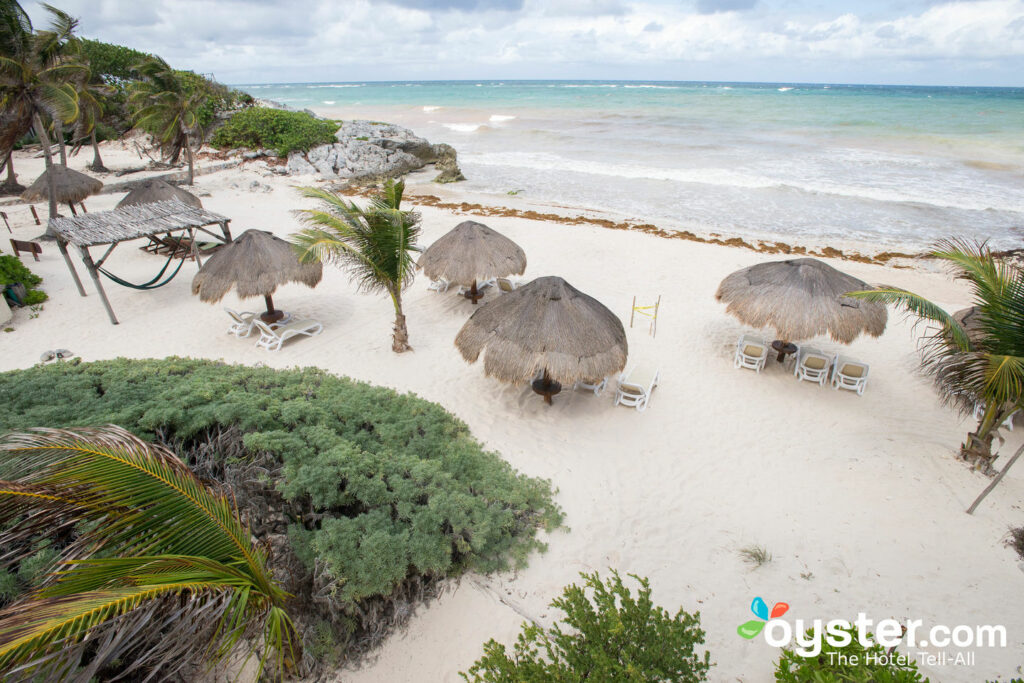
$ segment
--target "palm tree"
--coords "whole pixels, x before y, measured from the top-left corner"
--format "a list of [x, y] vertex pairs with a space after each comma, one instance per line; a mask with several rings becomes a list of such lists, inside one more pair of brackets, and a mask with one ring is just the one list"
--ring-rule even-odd
[[950, 314], [921, 296], [899, 288], [889, 287], [847, 294], [854, 297], [891, 304], [919, 318], [937, 323], [939, 329], [926, 337], [923, 347], [922, 368], [932, 376], [945, 402], [958, 405], [964, 413], [973, 412], [975, 405], [985, 406], [977, 428], [969, 433], [961, 449], [961, 456], [987, 472], [992, 470], [992, 444], [999, 428], [1008, 416], [1024, 406], [1024, 277], [1024, 271], [999, 260], [984, 243], [974, 243], [963, 240], [949, 240], [940, 243], [932, 255], [949, 263], [956, 278], [966, 280], [972, 291], [976, 307], [977, 332], [969, 335], [967, 329]]
[[304, 222], [312, 226], [292, 236], [302, 262], [332, 262], [347, 269], [362, 291], [386, 291], [392, 299], [395, 315], [392, 350], [399, 353], [410, 350], [405, 317], [402, 308], [402, 291], [413, 281], [415, 270], [414, 252], [420, 251], [415, 245], [420, 232], [418, 213], [400, 210], [405, 183], [388, 180], [382, 194], [372, 197], [368, 207], [364, 209], [330, 192], [310, 187], [301, 188], [305, 197], [321, 200], [325, 210], [306, 210], [302, 212]]
[[187, 184], [193, 185], [194, 173], [192, 143], [197, 140], [201, 143], [202, 137], [198, 115], [199, 109], [209, 96], [200, 89], [194, 89], [163, 60], [154, 56], [137, 66], [136, 70], [142, 79], [133, 84], [129, 100], [136, 109], [136, 125], [152, 133], [165, 150], [169, 150], [172, 162], [176, 161], [179, 153], [184, 149], [188, 165]]
[[[43, 118], [70, 123], [78, 117], [78, 97], [72, 82], [81, 75], [84, 68], [69, 57], [65, 46], [75, 23], [64, 20], [67, 15], [47, 5], [43, 5], [54, 15], [54, 24], [51, 30], [34, 32], [29, 17], [15, 0], [0, 0], [0, 110], [8, 112], [13, 120], [31, 123], [42, 144], [47, 172], [53, 167], [49, 136]], [[57, 216], [57, 205], [52, 173], [48, 173], [49, 181], [49, 209], [51, 218]]]
[[103, 163], [98, 145], [96, 130], [97, 124], [105, 111], [105, 98], [113, 94], [114, 88], [104, 82], [100, 76], [92, 74], [91, 69], [88, 74], [78, 85], [78, 91], [80, 115], [76, 125], [75, 135], [78, 140], [83, 140], [88, 135], [94, 154], [94, 158], [88, 168], [96, 172], [109, 172]]
[[286, 657], [290, 662], [294, 628], [282, 605], [288, 596], [270, 576], [267, 549], [256, 544], [226, 494], [205, 487], [172, 452], [137, 438], [116, 426], [97, 429], [39, 429], [0, 438], [0, 523], [2, 547], [11, 548], [41, 534], [75, 530], [79, 536], [63, 550], [57, 567], [36, 590], [0, 611], [0, 674], [27, 680], [86, 680], [118, 659], [132, 671], [147, 670], [164, 680], [182, 667], [208, 659], [221, 660], [237, 646], [257, 648], [260, 668], [269, 663], [275, 674], [283, 673]]

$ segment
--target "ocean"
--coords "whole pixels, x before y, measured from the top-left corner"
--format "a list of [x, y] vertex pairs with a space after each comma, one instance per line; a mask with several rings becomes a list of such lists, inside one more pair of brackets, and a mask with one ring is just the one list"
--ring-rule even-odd
[[456, 148], [468, 190], [507, 203], [509, 192], [545, 204], [602, 211], [671, 229], [810, 244], [859, 243], [876, 251], [901, 248], [923, 249], [948, 236], [986, 239], [998, 249], [1024, 247], [1024, 88], [996, 88], [738, 83], [586, 81], [433, 81], [238, 85], [252, 95], [337, 118], [366, 118], [404, 125], [432, 142], [447, 142]]

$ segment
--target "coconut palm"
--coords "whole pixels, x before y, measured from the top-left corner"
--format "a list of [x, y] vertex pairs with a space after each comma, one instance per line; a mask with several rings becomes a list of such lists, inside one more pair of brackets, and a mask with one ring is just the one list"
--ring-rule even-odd
[[[49, 137], [44, 119], [72, 123], [78, 116], [78, 98], [73, 82], [82, 75], [84, 67], [73, 60], [68, 53], [67, 44], [76, 23], [68, 15], [48, 5], [44, 5], [54, 18], [51, 30], [34, 32], [29, 18], [16, 0], [0, 0], [0, 110], [8, 112], [15, 121], [30, 122], [42, 144], [47, 171], [53, 166]], [[56, 195], [51, 186], [49, 204], [50, 218], [57, 216]]]
[[261, 670], [267, 664], [279, 674], [291, 649], [293, 626], [283, 607], [287, 595], [271, 577], [266, 548], [257, 545], [226, 494], [205, 487], [172, 452], [137, 438], [116, 426], [99, 429], [37, 430], [7, 435], [0, 440], [0, 546], [8, 550], [42, 534], [75, 533], [79, 534], [64, 550], [54, 571], [32, 592], [0, 612], [0, 672], [6, 680], [85, 680], [118, 659], [131, 671], [146, 672], [164, 681], [183, 666], [222, 659], [237, 646], [257, 648]]
[[104, 165], [101, 157], [96, 133], [97, 125], [105, 110], [105, 99], [114, 93], [114, 88], [104, 82], [100, 76], [96, 75], [90, 70], [82, 80], [77, 84], [79, 101], [80, 114], [76, 124], [75, 135], [78, 140], [83, 140], [88, 135], [94, 154], [94, 158], [88, 168], [96, 172], [107, 172], [108, 170]]
[[999, 428], [1006, 418], [1024, 405], [1024, 270], [999, 260], [984, 243], [974, 243], [963, 240], [949, 240], [940, 243], [932, 255], [949, 263], [956, 278], [966, 280], [973, 294], [976, 311], [972, 324], [977, 330], [969, 335], [965, 326], [945, 310], [921, 296], [899, 288], [887, 287], [867, 291], [851, 292], [847, 296], [891, 304], [919, 318], [937, 323], [939, 329], [924, 338], [922, 368], [933, 376], [944, 401], [958, 405], [965, 413], [974, 411], [975, 405], [985, 406], [977, 428], [969, 434], [961, 449], [961, 457], [990, 472], [993, 459], [992, 444]]
[[187, 184], [193, 185], [194, 167], [192, 144], [203, 139], [199, 123], [199, 109], [208, 98], [208, 94], [200, 89], [190, 88], [187, 82], [161, 58], [153, 57], [135, 67], [141, 79], [132, 85], [129, 101], [136, 109], [136, 125], [152, 133], [164, 150], [168, 151], [172, 162], [176, 161], [180, 152], [184, 150], [188, 166]]
[[404, 189], [404, 182], [387, 181], [382, 194], [373, 197], [365, 209], [330, 192], [310, 187], [302, 188], [303, 196], [321, 200], [325, 210], [306, 210], [302, 212], [304, 222], [312, 226], [292, 236], [302, 262], [332, 262], [347, 269], [362, 291], [387, 291], [396, 309], [392, 350], [400, 353], [411, 349], [402, 304], [402, 291], [413, 282], [415, 271], [414, 253], [420, 251], [415, 244], [420, 233], [419, 213], [401, 210], [400, 206]]

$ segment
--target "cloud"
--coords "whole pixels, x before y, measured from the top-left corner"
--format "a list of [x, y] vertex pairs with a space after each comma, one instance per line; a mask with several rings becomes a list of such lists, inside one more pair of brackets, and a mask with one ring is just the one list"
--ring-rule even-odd
[[753, 8], [757, 4], [757, 0], [697, 0], [697, 11], [702, 14], [710, 14], [722, 12], [748, 10]]
[[392, 4], [427, 11], [436, 10], [440, 11], [455, 10], [470, 12], [493, 10], [506, 11], [520, 11], [523, 6], [523, 0], [381, 0]]
[[643, 31], [646, 32], [660, 32], [664, 30], [664, 26], [656, 21], [653, 21], [644, 26]]

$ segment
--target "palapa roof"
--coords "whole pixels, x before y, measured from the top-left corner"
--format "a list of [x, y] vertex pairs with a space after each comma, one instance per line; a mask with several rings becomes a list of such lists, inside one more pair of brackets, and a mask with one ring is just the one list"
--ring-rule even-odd
[[983, 325], [979, 307], [977, 306], [972, 306], [960, 310], [952, 314], [952, 318], [958, 322], [965, 329], [971, 346], [976, 346], [984, 336], [985, 332], [982, 326]]
[[202, 204], [198, 197], [183, 189], [175, 186], [159, 178], [153, 178], [136, 183], [129, 193], [117, 204], [116, 208], [134, 205], [152, 203], [177, 199], [178, 201], [195, 208], [202, 208]]
[[181, 229], [202, 227], [229, 221], [222, 215], [189, 206], [174, 200], [148, 204], [134, 205], [103, 212], [98, 212], [71, 217], [60, 217], [49, 219], [49, 226], [61, 239], [78, 246], [91, 246], [134, 239]]
[[474, 362], [483, 351], [485, 373], [506, 382], [518, 383], [532, 379], [538, 371], [546, 370], [551, 378], [564, 384], [601, 378], [621, 371], [625, 366], [628, 350], [625, 331], [618, 317], [597, 300], [577, 290], [560, 277], [539, 278], [484, 305], [471, 316], [457, 335], [455, 344], [467, 362]]
[[49, 189], [47, 180], [48, 174], [52, 173], [54, 177], [57, 203], [71, 203], [80, 202], [89, 196], [97, 193], [104, 187], [102, 182], [87, 175], [60, 165], [53, 165], [49, 170], [45, 171], [20, 195], [23, 200], [28, 202], [49, 201]]
[[318, 284], [322, 277], [322, 263], [301, 264], [292, 244], [265, 231], [250, 229], [211, 255], [192, 280], [192, 293], [199, 295], [201, 301], [211, 303], [219, 301], [235, 286], [240, 298], [272, 295], [278, 286], [291, 282], [299, 282], [312, 288]]
[[526, 255], [518, 245], [500, 233], [483, 224], [473, 221], [464, 221], [436, 241], [426, 249], [419, 259], [418, 264], [430, 280], [442, 279], [455, 284], [470, 286], [475, 282], [514, 274], [521, 275], [526, 269]]
[[862, 332], [878, 338], [884, 330], [887, 320], [887, 311], [884, 304], [844, 297], [846, 292], [871, 289], [867, 283], [844, 273], [817, 259], [803, 258], [754, 265], [732, 273], [722, 281], [715, 296], [721, 302], [727, 304], [727, 311], [754, 328], [770, 327], [775, 329], [780, 339], [787, 341], [799, 341], [827, 333], [835, 341], [850, 343]]

